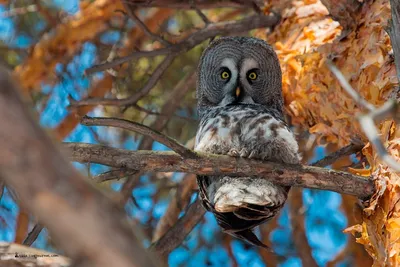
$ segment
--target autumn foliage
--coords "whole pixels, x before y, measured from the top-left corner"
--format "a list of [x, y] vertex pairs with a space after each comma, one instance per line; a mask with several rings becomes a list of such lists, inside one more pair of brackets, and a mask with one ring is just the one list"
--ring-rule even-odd
[[[281, 25], [267, 38], [270, 42], [274, 42], [282, 63], [284, 89], [287, 108], [293, 123], [310, 132], [316, 134], [320, 143], [334, 143], [340, 147], [350, 142], [352, 138], [359, 137], [366, 143], [368, 142], [356, 119], [357, 115], [362, 112], [353, 99], [345, 93], [325, 64], [326, 58], [335, 59], [336, 64], [355, 89], [369, 102], [377, 106], [383, 105], [396, 91], [395, 87], [398, 83], [389, 36], [385, 29], [388, 25], [388, 19], [391, 15], [389, 1], [380, 0], [365, 3], [356, 16], [357, 28], [346, 36], [341, 36], [341, 25], [326, 16], [328, 12], [320, 2], [313, 1], [298, 3], [293, 11], [284, 18]], [[366, 166], [361, 169], [348, 168], [350, 172], [368, 176], [372, 175], [377, 180], [378, 192], [365, 206], [362, 223], [349, 227], [345, 231], [354, 234], [374, 260], [376, 265], [400, 265], [399, 253], [400, 223], [399, 210], [400, 190], [398, 181], [400, 177], [383, 163], [371, 145], [367, 144], [362, 151], [367, 160]], [[400, 160], [400, 129], [393, 120], [380, 123], [381, 138], [391, 155]], [[298, 25], [305, 25], [300, 32]]]

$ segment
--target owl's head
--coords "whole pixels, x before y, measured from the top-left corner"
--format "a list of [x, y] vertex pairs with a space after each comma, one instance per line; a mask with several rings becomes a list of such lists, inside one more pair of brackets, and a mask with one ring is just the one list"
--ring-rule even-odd
[[201, 57], [198, 69], [197, 91], [198, 107], [200, 111], [205, 108], [210, 107], [244, 103], [264, 105], [275, 109], [282, 113], [283, 102], [282, 91], [282, 75], [278, 58], [272, 47], [262, 40], [250, 37], [223, 37], [214, 41], [206, 48]]

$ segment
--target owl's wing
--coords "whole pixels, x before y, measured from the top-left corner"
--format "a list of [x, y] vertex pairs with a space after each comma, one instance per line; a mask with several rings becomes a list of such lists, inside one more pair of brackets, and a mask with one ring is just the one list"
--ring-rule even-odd
[[207, 211], [214, 212], [214, 209], [208, 197], [207, 193], [207, 189], [210, 183], [209, 178], [206, 176], [197, 176], [197, 182], [199, 190], [199, 196], [202, 201], [202, 205]]

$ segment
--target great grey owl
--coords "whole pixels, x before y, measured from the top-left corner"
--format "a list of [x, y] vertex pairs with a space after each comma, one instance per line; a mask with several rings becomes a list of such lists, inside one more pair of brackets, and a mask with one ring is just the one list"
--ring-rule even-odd
[[[298, 145], [293, 135], [284, 120], [283, 112], [282, 75], [279, 62], [275, 52], [264, 40], [248, 37], [224, 37], [213, 41], [202, 54], [198, 68], [198, 76], [196, 96], [198, 102], [197, 106], [200, 122], [196, 137], [195, 150], [205, 152], [294, 164], [299, 163]], [[252, 231], [254, 227], [268, 220], [278, 213], [285, 203], [290, 188], [272, 183], [265, 179], [256, 177], [245, 177], [237, 178], [226, 176], [198, 176], [199, 196], [205, 209], [213, 213], [223, 231], [257, 246], [266, 247], [256, 236]]]

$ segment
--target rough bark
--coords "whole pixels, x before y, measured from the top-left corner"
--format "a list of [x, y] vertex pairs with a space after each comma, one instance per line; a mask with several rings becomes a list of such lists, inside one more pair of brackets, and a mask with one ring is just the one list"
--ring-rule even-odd
[[367, 198], [374, 193], [374, 182], [368, 178], [354, 175], [349, 173], [316, 167], [297, 165], [290, 165], [252, 160], [241, 158], [235, 158], [224, 155], [220, 155], [197, 153], [198, 158], [183, 158], [173, 152], [145, 151], [131, 151], [98, 145], [79, 143], [67, 143], [63, 145], [70, 150], [70, 158], [72, 161], [97, 163], [118, 168], [124, 168], [143, 171], [170, 172], [176, 171], [180, 172], [195, 173], [205, 175], [217, 175], [224, 174], [232, 176], [247, 176], [251, 175], [263, 177], [279, 184], [303, 187], [333, 191], [346, 194], [355, 195], [362, 199]]

